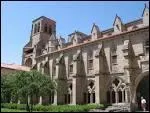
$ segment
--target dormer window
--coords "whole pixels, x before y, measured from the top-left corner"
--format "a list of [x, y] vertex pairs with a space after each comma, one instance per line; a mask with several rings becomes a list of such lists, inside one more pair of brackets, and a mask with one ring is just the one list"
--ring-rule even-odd
[[119, 25], [117, 24], [116, 26], [119, 31], [120, 31]]

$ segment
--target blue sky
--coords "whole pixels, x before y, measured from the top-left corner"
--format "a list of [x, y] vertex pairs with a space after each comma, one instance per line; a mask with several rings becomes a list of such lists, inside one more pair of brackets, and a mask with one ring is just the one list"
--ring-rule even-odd
[[67, 35], [77, 30], [83, 32], [87, 34], [91, 34], [90, 33], [93, 23], [95, 23], [99, 26], [100, 30], [104, 30], [112, 27], [114, 19], [116, 14], [121, 17], [123, 23], [126, 23], [133, 20], [141, 18], [142, 12], [144, 8], [144, 3], [147, 3], [144, 1], [134, 1], [122, 2], [104, 1], [106, 2], [100, 1], [88, 1], [80, 2], [82, 1], [77, 2], [77, 1], [72, 2], [66, 1], [59, 2], [53, 1], [49, 1], [45, 2], [41, 1], [22, 1], [24, 2], [18, 1], [10, 1], [6, 2], [2, 2], [1, 13], [1, 62], [4, 63], [12, 63], [21, 64], [22, 58], [22, 49], [25, 44], [29, 41], [30, 33], [31, 29], [32, 21], [33, 20], [41, 16], [45, 16], [49, 18], [54, 19], [56, 22], [56, 29], [57, 35], [60, 35], [67, 40]]

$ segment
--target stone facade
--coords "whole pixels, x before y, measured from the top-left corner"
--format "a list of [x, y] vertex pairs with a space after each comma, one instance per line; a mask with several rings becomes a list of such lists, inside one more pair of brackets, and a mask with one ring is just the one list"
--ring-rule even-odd
[[43, 16], [37, 19], [32, 22], [32, 26], [31, 35], [29, 43], [24, 46], [23, 51], [23, 57], [22, 64], [38, 70], [49, 75], [53, 79], [57, 80], [58, 91], [54, 95], [54, 99], [51, 103], [58, 104], [74, 104], [97, 103], [136, 103], [136, 88], [144, 76], [149, 76], [149, 12], [149, 8], [145, 5], [142, 16], [140, 19], [124, 24], [119, 16], [117, 14], [114, 21], [113, 28], [103, 31], [101, 31], [97, 25], [94, 23], [90, 34], [88, 35], [81, 32], [77, 31], [68, 35], [68, 42], [66, 42], [64, 38], [56, 36], [56, 22], [50, 19]]

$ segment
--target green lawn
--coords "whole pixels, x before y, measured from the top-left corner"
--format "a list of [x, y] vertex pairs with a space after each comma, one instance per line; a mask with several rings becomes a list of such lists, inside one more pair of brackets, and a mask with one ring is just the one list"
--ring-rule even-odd
[[[98, 108], [103, 109], [105, 106], [101, 104], [87, 104], [85, 105], [34, 105], [33, 107], [33, 111], [37, 111], [38, 113], [38, 111], [49, 112], [87, 112], [91, 109], [93, 109]], [[24, 104], [8, 103], [1, 103], [1, 111], [4, 112], [24, 112], [26, 108], [26, 105]]]
[[13, 109], [1, 108], [1, 112], [27, 112], [25, 110], [21, 110]]

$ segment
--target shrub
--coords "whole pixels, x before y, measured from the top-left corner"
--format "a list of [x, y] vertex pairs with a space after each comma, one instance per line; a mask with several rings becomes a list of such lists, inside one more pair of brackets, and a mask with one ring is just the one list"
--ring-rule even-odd
[[[104, 105], [100, 104], [88, 104], [84, 105], [46, 105], [48, 106], [44, 105], [46, 106], [42, 105], [34, 105], [33, 107], [33, 111], [43, 111], [47, 112], [45, 111], [54, 112], [87, 112], [91, 109], [100, 108], [100, 109], [105, 107]], [[26, 104], [18, 104], [12, 103], [14, 104], [8, 103], [2, 103], [1, 106], [1, 108], [17, 109], [21, 110], [25, 110], [26, 108]]]

